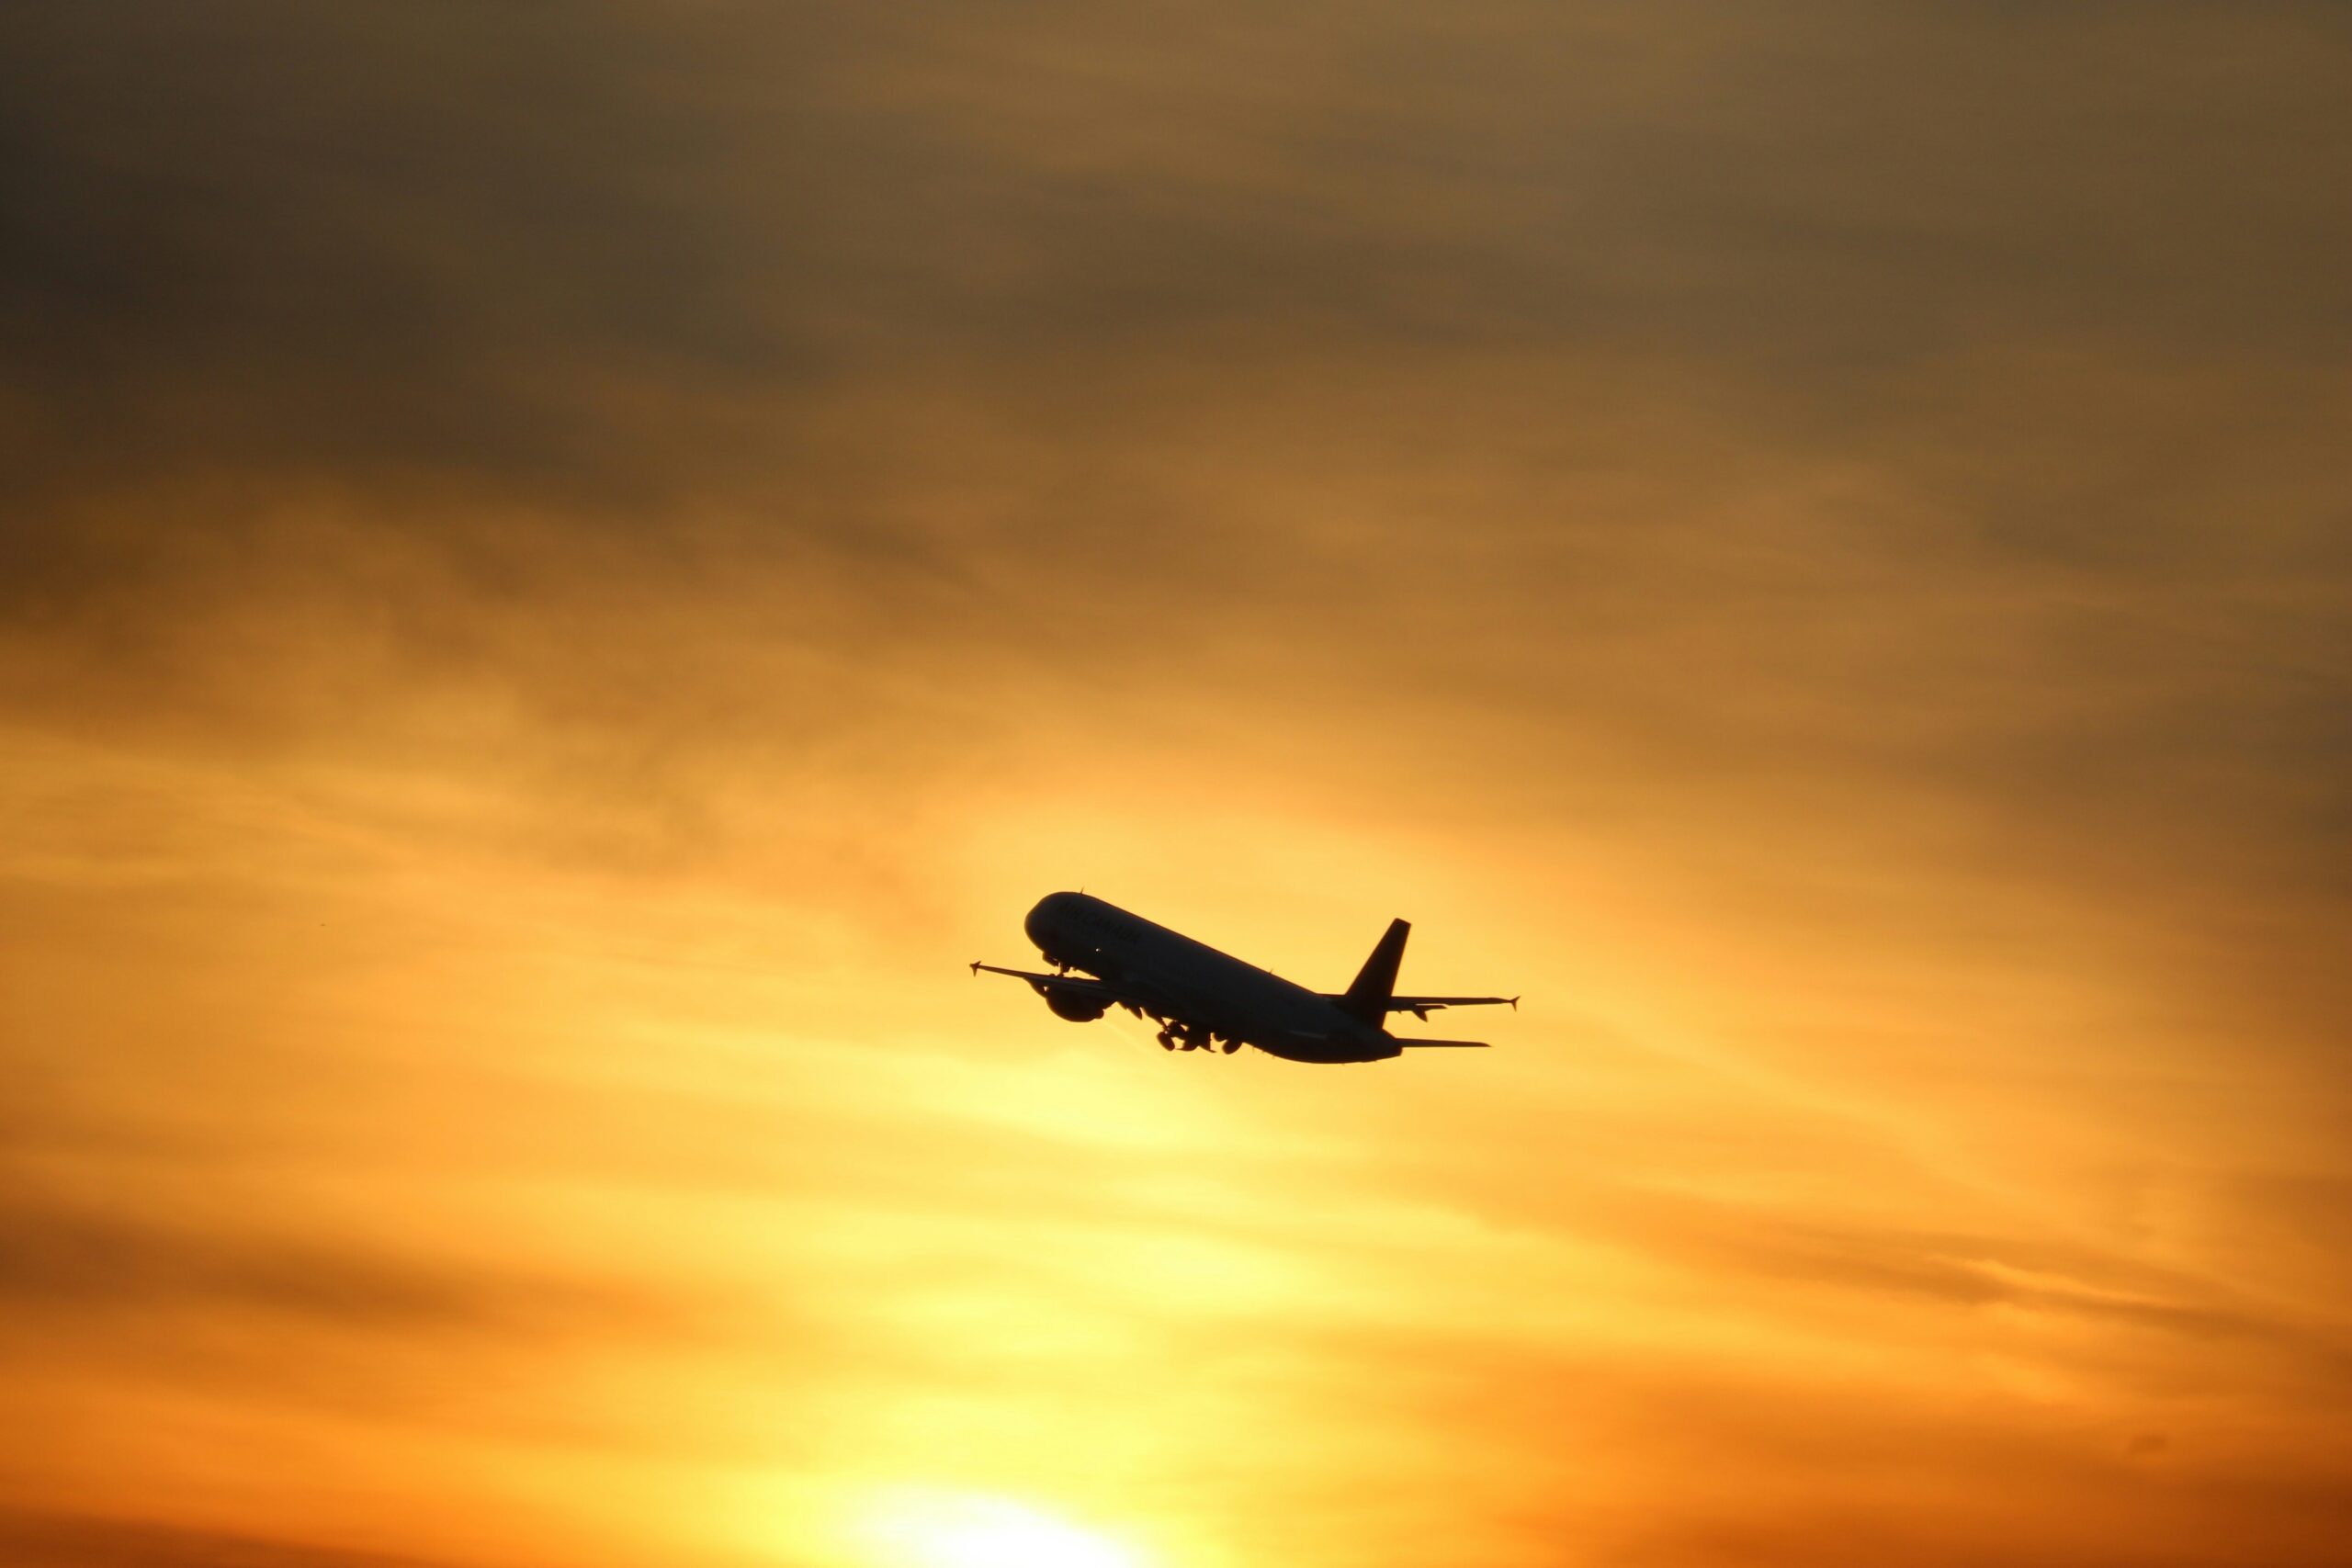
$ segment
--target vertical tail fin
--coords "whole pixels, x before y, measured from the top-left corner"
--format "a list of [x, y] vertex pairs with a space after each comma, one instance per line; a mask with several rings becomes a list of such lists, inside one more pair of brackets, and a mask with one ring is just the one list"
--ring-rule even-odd
[[1364, 963], [1357, 976], [1339, 1001], [1340, 1009], [1353, 1018], [1375, 1027], [1385, 1027], [1388, 1003], [1394, 993], [1403, 952], [1410, 928], [1408, 921], [1398, 919], [1393, 920]]

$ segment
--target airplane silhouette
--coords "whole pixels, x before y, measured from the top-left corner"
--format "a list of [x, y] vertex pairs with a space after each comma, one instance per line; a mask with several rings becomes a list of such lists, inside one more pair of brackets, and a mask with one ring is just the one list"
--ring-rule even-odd
[[1408, 1048], [1485, 1048], [1486, 1041], [1397, 1038], [1385, 1028], [1388, 1014], [1407, 1011], [1425, 1021], [1431, 1011], [1463, 1006], [1518, 1005], [1518, 997], [1397, 996], [1394, 990], [1409, 925], [1402, 919], [1393, 920], [1345, 992], [1315, 992], [1091, 896], [1068, 891], [1048, 894], [1028, 912], [1023, 930], [1056, 972], [1037, 973], [974, 961], [970, 969], [1024, 980], [1058, 1017], [1076, 1022], [1100, 1020], [1113, 1006], [1155, 1020], [1163, 1049], [1237, 1051], [1243, 1043], [1286, 1060], [1323, 1065], [1393, 1059]]

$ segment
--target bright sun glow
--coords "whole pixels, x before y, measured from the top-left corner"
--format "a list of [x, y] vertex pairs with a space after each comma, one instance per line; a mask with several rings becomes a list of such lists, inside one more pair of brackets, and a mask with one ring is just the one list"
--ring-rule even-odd
[[878, 1502], [864, 1521], [861, 1536], [876, 1554], [876, 1568], [1148, 1568], [1142, 1555], [1102, 1535], [1058, 1520], [1036, 1510], [1002, 1498], [966, 1495], [909, 1492], [893, 1494]]

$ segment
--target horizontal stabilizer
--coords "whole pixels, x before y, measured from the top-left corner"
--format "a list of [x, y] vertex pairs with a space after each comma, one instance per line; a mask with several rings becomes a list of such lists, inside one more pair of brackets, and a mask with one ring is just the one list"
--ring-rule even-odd
[[1489, 1048], [1489, 1043], [1464, 1040], [1430, 1039], [1399, 1039], [1395, 1042], [1401, 1048]]

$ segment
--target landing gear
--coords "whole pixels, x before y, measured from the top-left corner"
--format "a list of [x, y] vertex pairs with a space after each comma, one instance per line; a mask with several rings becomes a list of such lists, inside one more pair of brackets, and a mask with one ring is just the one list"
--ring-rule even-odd
[[1237, 1038], [1227, 1037], [1207, 1027], [1154, 1014], [1152, 1019], [1161, 1026], [1154, 1039], [1163, 1050], [1190, 1052], [1200, 1051], [1221, 1051], [1228, 1055], [1238, 1050], [1243, 1042]]

